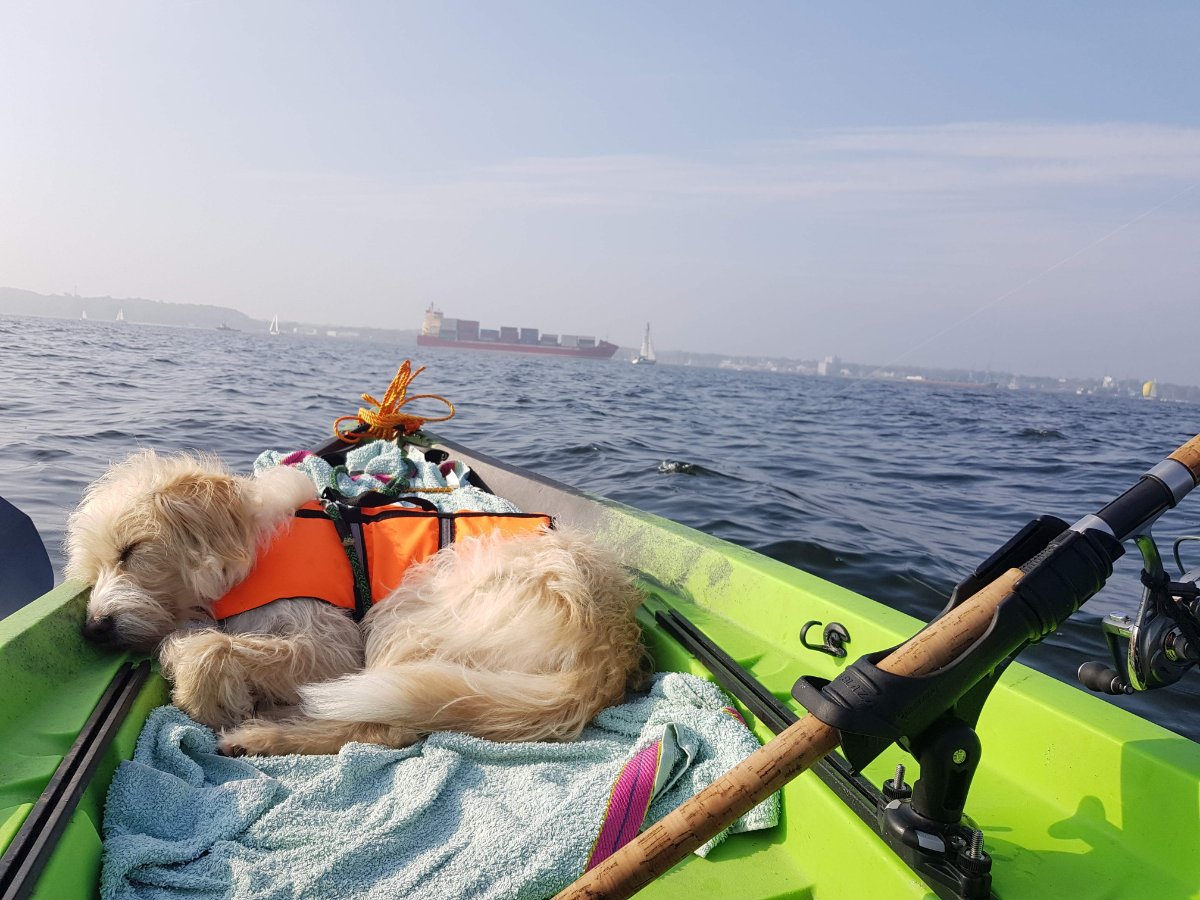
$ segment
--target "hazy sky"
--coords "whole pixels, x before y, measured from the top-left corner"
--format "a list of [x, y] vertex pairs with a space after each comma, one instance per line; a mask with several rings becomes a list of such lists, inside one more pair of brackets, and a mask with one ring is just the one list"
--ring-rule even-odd
[[36, 290], [224, 304], [257, 316], [415, 327], [430, 300], [454, 316], [600, 336], [635, 346], [648, 318], [660, 348], [990, 368], [1042, 374], [1135, 377], [1197, 383], [1195, 311], [1200, 305], [1200, 2], [957, 3], [501, 2], [452, 3], [148, 2], [0, 2], [0, 285]]

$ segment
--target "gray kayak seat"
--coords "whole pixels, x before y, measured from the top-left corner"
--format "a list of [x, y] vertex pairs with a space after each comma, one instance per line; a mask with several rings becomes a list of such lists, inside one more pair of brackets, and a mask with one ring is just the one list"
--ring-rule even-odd
[[31, 519], [19, 509], [0, 496], [0, 618], [5, 617], [53, 588], [53, 571], [47, 552], [39, 534]]

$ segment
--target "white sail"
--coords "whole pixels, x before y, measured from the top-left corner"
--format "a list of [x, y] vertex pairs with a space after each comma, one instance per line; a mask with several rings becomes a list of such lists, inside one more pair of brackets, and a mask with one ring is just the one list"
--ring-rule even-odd
[[119, 310], [115, 321], [120, 322], [124, 322], [125, 318], [123, 308], [119, 309]]
[[81, 320], [85, 320], [88, 319], [87, 311], [83, 310], [81, 314]]
[[656, 357], [650, 333], [650, 327], [648, 322], [647, 324], [645, 334], [637, 357], [633, 360], [634, 364], [656, 364]]
[[271, 321], [269, 328], [269, 335], [280, 335], [279, 320], [276, 314]]

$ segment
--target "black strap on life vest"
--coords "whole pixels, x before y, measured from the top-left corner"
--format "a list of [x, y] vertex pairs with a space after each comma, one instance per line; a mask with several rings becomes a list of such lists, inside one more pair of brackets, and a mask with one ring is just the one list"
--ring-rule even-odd
[[[303, 517], [327, 517], [334, 526], [351, 566], [354, 580], [355, 608], [352, 615], [356, 622], [361, 622], [373, 605], [370, 574], [370, 567], [363, 530], [364, 520], [363, 511], [385, 506], [412, 505], [412, 509], [397, 508], [394, 512], [389, 510], [371, 517], [371, 521], [398, 516], [410, 516], [420, 512], [436, 513], [439, 527], [438, 550], [444, 549], [456, 541], [456, 520], [461, 517], [491, 516], [511, 518], [548, 518], [542, 513], [502, 513], [479, 511], [443, 512], [427, 499], [409, 496], [394, 498], [373, 490], [351, 500], [330, 487], [322, 493], [323, 513], [312, 510], [300, 510], [296, 514]], [[553, 517], [548, 517], [550, 529], [556, 525]]]

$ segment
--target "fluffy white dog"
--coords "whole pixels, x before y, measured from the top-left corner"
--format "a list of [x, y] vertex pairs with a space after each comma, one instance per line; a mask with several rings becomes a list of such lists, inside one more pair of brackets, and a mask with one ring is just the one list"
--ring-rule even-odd
[[215, 628], [210, 605], [250, 573], [258, 550], [289, 524], [296, 509], [316, 496], [312, 482], [300, 471], [280, 467], [255, 478], [234, 477], [213, 457], [185, 455], [166, 456], [143, 450], [116, 465], [90, 486], [67, 523], [67, 576], [92, 585], [83, 634], [97, 645], [159, 653], [164, 673], [173, 683], [173, 702], [194, 718], [217, 729], [230, 726], [256, 715], [271, 715], [298, 702], [297, 686], [357, 670], [362, 664], [363, 640], [359, 628], [343, 611], [315, 599], [276, 603], [235, 616]]
[[352, 740], [404, 746], [433, 730], [460, 730], [495, 741], [574, 739], [595, 714], [644, 682], [646, 655], [633, 614], [642, 598], [620, 563], [577, 534], [548, 531], [521, 537], [465, 539], [409, 570], [399, 588], [370, 609], [362, 631], [345, 610], [312, 598], [282, 599], [215, 624], [211, 605], [249, 575], [258, 552], [291, 524], [295, 510], [314, 497], [312, 482], [296, 469], [278, 468], [251, 479], [232, 475], [210, 456], [162, 456], [145, 450], [120, 463], [89, 487], [68, 525], [68, 576], [93, 585], [83, 633], [96, 644], [158, 652], [177, 705], [194, 718], [216, 728], [228, 728], [221, 745], [229, 753], [330, 753]]

